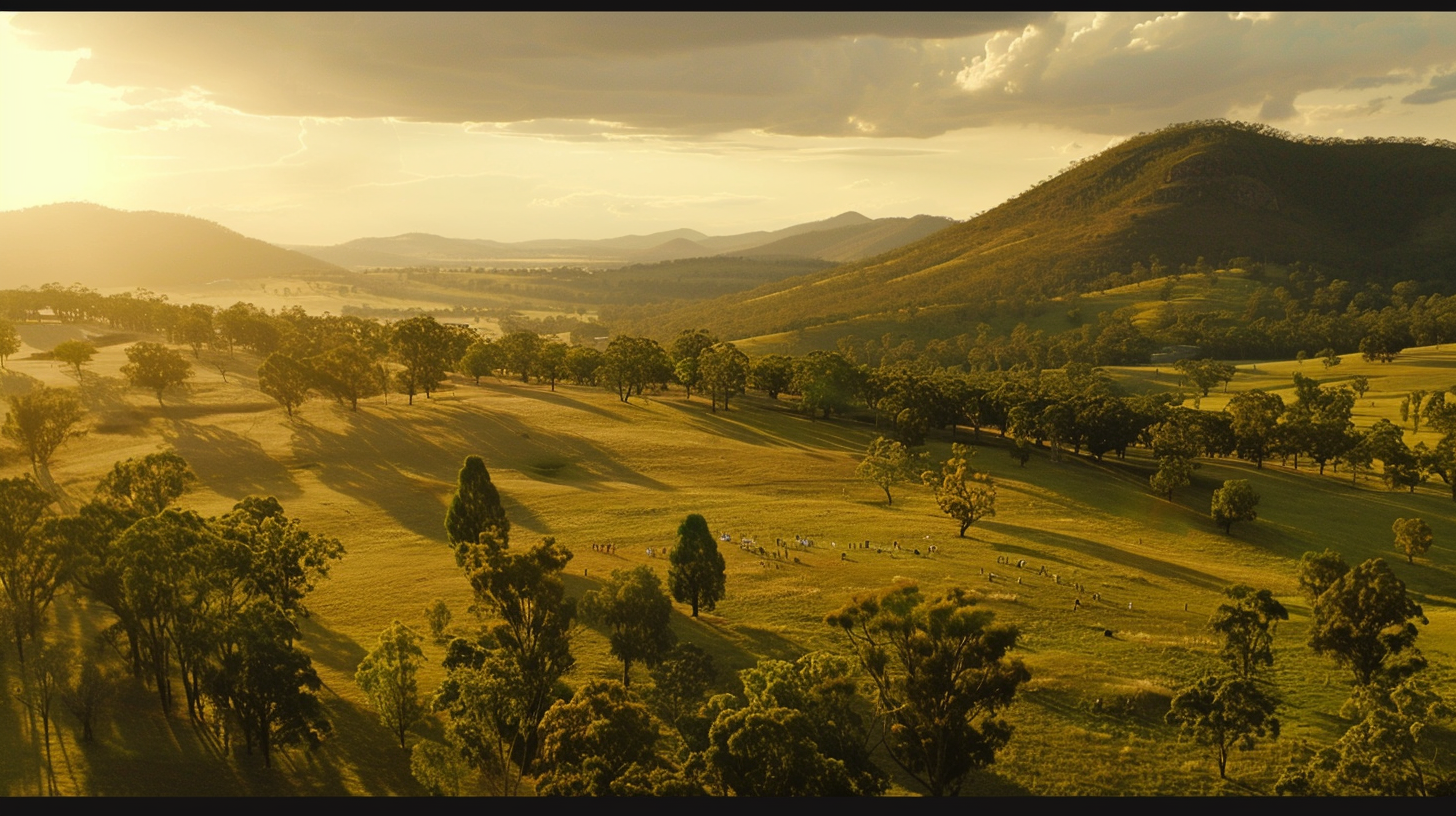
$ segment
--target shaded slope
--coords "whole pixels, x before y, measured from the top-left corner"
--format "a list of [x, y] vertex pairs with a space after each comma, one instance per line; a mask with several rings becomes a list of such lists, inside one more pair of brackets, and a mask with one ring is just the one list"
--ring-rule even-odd
[[731, 337], [754, 336], [913, 307], [951, 304], [982, 313], [1000, 300], [1029, 301], [1096, 287], [1109, 275], [1155, 256], [1174, 268], [1202, 256], [1215, 263], [1243, 255], [1258, 261], [1315, 263], [1358, 283], [1367, 279], [1439, 278], [1448, 275], [1456, 249], [1456, 150], [1449, 144], [1296, 140], [1256, 126], [1220, 122], [1183, 125], [1136, 137], [1073, 167], [983, 215], [877, 257], [649, 318], [647, 311], [623, 314], [623, 323], [667, 336], [683, 328], [702, 326]]
[[0, 258], [0, 276], [8, 286], [38, 286], [52, 282], [99, 287], [163, 286], [204, 282], [226, 278], [246, 278], [341, 270], [322, 260], [241, 235], [212, 222], [186, 215], [146, 211], [121, 211], [87, 203], [64, 203], [0, 213], [0, 243], [5, 249]]

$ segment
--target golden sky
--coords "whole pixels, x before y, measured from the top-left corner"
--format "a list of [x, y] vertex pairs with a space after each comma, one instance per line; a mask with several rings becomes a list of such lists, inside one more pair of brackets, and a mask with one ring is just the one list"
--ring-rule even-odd
[[1121, 138], [1176, 122], [1213, 117], [1239, 118], [1311, 135], [1456, 137], [1456, 15], [1448, 14], [639, 14], [26, 14], [0, 14], [0, 211], [68, 200], [193, 214], [277, 243], [320, 244], [413, 231], [510, 241], [549, 237], [596, 238], [689, 226], [713, 235], [776, 228], [856, 210], [872, 217], [930, 214], [967, 218]]

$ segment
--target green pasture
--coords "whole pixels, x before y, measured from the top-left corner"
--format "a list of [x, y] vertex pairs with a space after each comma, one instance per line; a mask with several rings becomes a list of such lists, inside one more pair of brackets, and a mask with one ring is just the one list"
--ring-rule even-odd
[[[857, 595], [909, 578], [930, 590], [963, 585], [1023, 633], [1018, 651], [1034, 677], [1007, 716], [1018, 730], [994, 766], [974, 778], [968, 792], [1006, 794], [1146, 794], [1267, 793], [1298, 737], [1328, 743], [1344, 730], [1336, 713], [1348, 690], [1348, 676], [1303, 646], [1308, 611], [1294, 584], [1294, 564], [1305, 550], [1337, 549], [1351, 562], [1385, 556], [1429, 615], [1420, 640], [1437, 677], [1449, 682], [1456, 659], [1456, 508], [1443, 484], [1389, 494], [1376, 481], [1209, 460], [1171, 503], [1148, 493], [1151, 459], [1135, 450], [1123, 461], [1037, 455], [1021, 468], [994, 434], [982, 433], [973, 463], [997, 479], [997, 513], [960, 536], [923, 486], [901, 484], [890, 507], [878, 487], [854, 479], [855, 466], [876, 430], [858, 423], [811, 421], [778, 402], [747, 396], [719, 413], [677, 391], [622, 402], [607, 390], [459, 380], [432, 399], [370, 398], [354, 413], [325, 399], [308, 402], [293, 421], [255, 387], [256, 361], [241, 354], [218, 369], [198, 360], [192, 384], [157, 399], [126, 387], [119, 376], [125, 342], [104, 346], [78, 385], [93, 417], [89, 434], [60, 448], [46, 476], [73, 506], [84, 501], [114, 461], [172, 448], [188, 460], [201, 481], [180, 503], [205, 514], [221, 514], [246, 495], [274, 495], [308, 529], [340, 538], [348, 553], [311, 597], [303, 642], [323, 679], [335, 732], [318, 750], [288, 749], [270, 769], [191, 725], [182, 712], [162, 717], [153, 692], [130, 685], [90, 746], [63, 711], [51, 746], [61, 792], [97, 794], [420, 794], [401, 752], [352, 681], [356, 665], [392, 619], [425, 630], [424, 606], [437, 597], [448, 601], [459, 631], [472, 626], [469, 588], [444, 541], [443, 517], [463, 458], [482, 455], [505, 502], [515, 544], [553, 536], [574, 551], [566, 582], [577, 596], [617, 569], [646, 564], [664, 573], [678, 523], [694, 512], [734, 540], [720, 545], [728, 564], [727, 598], [694, 621], [680, 605], [674, 631], [717, 657], [723, 690], [733, 690], [734, 672], [764, 657], [790, 659], [813, 649], [845, 650], [822, 617]], [[1239, 582], [1272, 589], [1292, 612], [1277, 636], [1275, 678], [1283, 695], [1284, 739], [1231, 759], [1229, 783], [1222, 783], [1206, 750], [1181, 742], [1162, 718], [1172, 691], [1217, 661], [1205, 625], [1224, 587]], [[1402, 389], [1456, 383], [1455, 350], [1416, 350], [1383, 367], [1351, 356], [1327, 373], [1318, 360], [1241, 366], [1232, 390], [1287, 384], [1294, 370], [1323, 378], [1372, 377], [1359, 421], [1392, 411]], [[39, 742], [25, 709], [8, 694], [0, 704], [0, 790], [19, 796], [43, 791]], [[76, 387], [75, 379], [54, 362], [24, 358], [74, 327], [23, 326], [28, 347], [0, 373], [0, 389], [13, 394], [37, 381]], [[1207, 518], [1211, 492], [1227, 478], [1248, 478], [1262, 497], [1258, 519], [1225, 535]], [[601, 634], [585, 626], [577, 633], [570, 684], [621, 676]], [[50, 633], [82, 643], [110, 622], [102, 608], [68, 597], [58, 605]], [[1436, 547], [1412, 566], [1392, 550], [1390, 524], [1399, 517], [1421, 516], [1435, 529]], [[1176, 374], [1150, 367], [1116, 371], [1129, 383], [1176, 381]], [[0, 449], [0, 477], [19, 476], [30, 468], [13, 446]], [[441, 648], [429, 646], [425, 689], [439, 682]], [[775, 560], [773, 543], [802, 537], [814, 543]], [[20, 680], [12, 647], [0, 661], [7, 689]], [[949, 455], [948, 437], [929, 444], [932, 465]], [[1203, 399], [1204, 409], [1221, 406], [1222, 393]], [[915, 792], [914, 782], [896, 776], [900, 792]], [[746, 536], [771, 555], [742, 548]], [[636, 668], [633, 685], [650, 681]]]

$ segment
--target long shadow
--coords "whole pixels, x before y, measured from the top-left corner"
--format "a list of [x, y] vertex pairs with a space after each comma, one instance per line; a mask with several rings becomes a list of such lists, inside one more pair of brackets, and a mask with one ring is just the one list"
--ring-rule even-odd
[[503, 382], [483, 382], [478, 385], [462, 382], [459, 387], [466, 388], [476, 388], [544, 402], [560, 407], [584, 411], [621, 423], [631, 423], [631, 418], [602, 408], [571, 396], [569, 392], [544, 390], [547, 386], [532, 386], [520, 383], [510, 384]]
[[416, 468], [431, 457], [433, 445], [414, 439], [402, 422], [383, 428], [376, 426], [377, 420], [366, 415], [356, 422], [347, 434], [338, 434], [303, 423], [296, 425], [294, 436], [294, 455], [308, 467], [317, 466], [318, 478], [327, 486], [353, 499], [374, 505], [387, 513], [405, 528], [425, 538], [436, 539], [440, 536], [439, 521], [446, 509], [441, 480], [425, 480], [406, 473], [397, 463], [408, 461]]
[[[670, 621], [670, 628], [679, 641], [699, 646], [713, 657], [718, 673], [718, 687], [723, 690], [736, 689], [737, 671], [755, 666], [760, 659], [767, 658], [791, 661], [803, 655], [807, 649], [771, 631], [733, 622], [709, 614], [696, 620], [676, 607]], [[601, 582], [580, 576], [565, 575], [563, 579], [571, 596], [579, 599], [585, 592], [600, 588]]]
[[792, 438], [783, 432], [783, 422], [764, 423], [764, 409], [741, 405], [730, 410], [710, 411], [706, 404], [672, 400], [661, 400], [660, 404], [673, 409], [683, 415], [691, 424], [708, 433], [731, 438], [750, 444], [766, 446], [793, 447], [826, 459], [825, 451], [840, 450], [851, 453], [862, 453], [864, 447], [862, 433], [839, 427], [822, 420], [815, 422], [799, 416], [800, 422], [793, 428], [808, 441]]
[[[984, 526], [1012, 537], [1034, 541], [1044, 546], [1059, 548], [1081, 553], [1104, 562], [1134, 569], [1147, 573], [1185, 582], [1209, 589], [1222, 589], [1228, 582], [1211, 574], [1163, 560], [1134, 553], [1087, 539], [995, 521], [981, 521]], [[1045, 558], [1046, 553], [1036, 553]]]
[[237, 500], [250, 495], [271, 495], [283, 500], [302, 496], [302, 490], [286, 467], [267, 454], [260, 444], [237, 433], [214, 425], [206, 425], [182, 421], [173, 421], [162, 432], [163, 438], [187, 461], [204, 485], [223, 496]]

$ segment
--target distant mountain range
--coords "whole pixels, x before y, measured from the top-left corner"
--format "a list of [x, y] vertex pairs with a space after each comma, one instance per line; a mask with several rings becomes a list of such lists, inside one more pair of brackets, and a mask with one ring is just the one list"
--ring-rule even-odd
[[5, 286], [39, 286], [51, 282], [100, 288], [193, 285], [216, 280], [342, 272], [347, 269], [435, 266], [444, 267], [488, 267], [572, 265], [619, 266], [718, 256], [738, 256], [764, 260], [799, 258], [839, 262], [854, 260], [914, 241], [956, 223], [953, 219], [930, 216], [871, 219], [854, 212], [778, 230], [713, 237], [689, 228], [599, 240], [547, 239], [513, 243], [412, 233], [386, 238], [364, 238], [333, 246], [277, 246], [247, 237], [207, 220], [185, 215], [147, 211], [120, 211], [89, 203], [62, 203], [0, 213], [0, 278]]
[[643, 309], [621, 315], [623, 327], [668, 338], [681, 329], [704, 327], [728, 337], [750, 337], [920, 307], [968, 307], [967, 314], [1006, 303], [1024, 303], [1102, 287], [1111, 275], [1157, 259], [1172, 270], [1203, 257], [1216, 266], [1236, 257], [1275, 263], [1303, 262], [1362, 287], [1367, 281], [1441, 281], [1443, 292], [1456, 292], [1456, 144], [1394, 139], [1357, 141], [1301, 139], [1258, 126], [1226, 122], [1205, 122], [1174, 126], [1128, 140], [1074, 166], [982, 215], [873, 257], [668, 311]]
[[388, 238], [363, 238], [332, 246], [294, 245], [287, 247], [340, 266], [354, 269], [416, 266], [471, 267], [531, 266], [572, 264], [615, 265], [656, 262], [725, 255], [751, 257], [801, 257], [841, 262], [857, 260], [909, 243], [955, 223], [953, 219], [924, 215], [907, 218], [870, 219], [856, 212], [847, 212], [831, 218], [774, 230], [713, 237], [690, 228], [596, 240], [576, 239], [545, 239], [511, 243], [480, 239], [458, 239], [413, 232]]
[[185, 215], [148, 211], [126, 212], [88, 203], [62, 203], [0, 213], [0, 279], [5, 287], [40, 286], [47, 283], [80, 284], [95, 288], [163, 287], [224, 279], [343, 271], [331, 263], [247, 237], [209, 221]]

